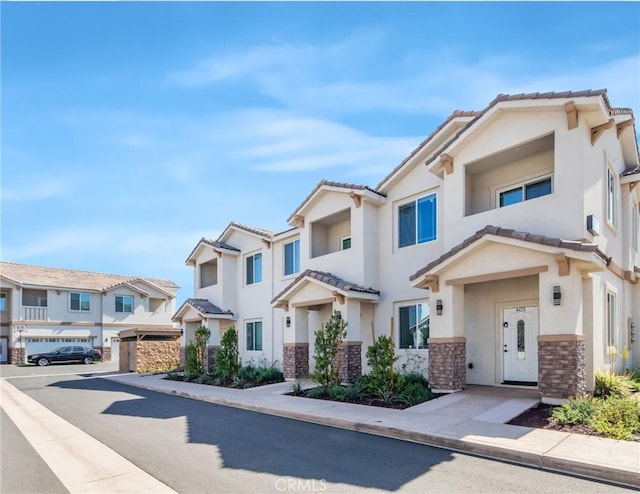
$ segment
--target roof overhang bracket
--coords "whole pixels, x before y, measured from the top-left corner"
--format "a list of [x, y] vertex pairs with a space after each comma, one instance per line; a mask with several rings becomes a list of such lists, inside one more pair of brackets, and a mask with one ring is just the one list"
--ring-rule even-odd
[[362, 203], [362, 196], [352, 191], [349, 194], [349, 195], [354, 202], [356, 208], [360, 208]]
[[271, 247], [271, 241], [267, 239], [261, 239], [262, 243], [266, 246], [267, 249], [270, 249]]
[[591, 141], [592, 147], [606, 130], [612, 128], [614, 125], [614, 119], [610, 118], [608, 122], [591, 128]]
[[564, 108], [567, 115], [568, 130], [571, 130], [578, 127], [578, 116], [577, 109], [575, 105], [574, 101], [570, 101], [564, 104]]
[[286, 300], [281, 300], [276, 303], [275, 308], [283, 309], [286, 313], [287, 312], [289, 311], [289, 302]]
[[427, 288], [433, 293], [435, 293], [439, 292], [439, 277], [436, 275], [426, 275], [423, 280], [423, 284]]
[[617, 124], [616, 126], [617, 134], [618, 139], [619, 139], [621, 134], [624, 130], [625, 129], [632, 126], [634, 122], [634, 118], [633, 118], [626, 120]]
[[333, 291], [332, 294], [340, 305], [344, 305], [345, 301], [345, 296], [342, 294], [336, 291]]
[[445, 153], [440, 156], [440, 161], [443, 168], [447, 174], [449, 174], [453, 173], [453, 157], [450, 155]]
[[295, 215], [293, 218], [293, 222], [295, 227], [298, 228], [304, 228], [304, 216], [300, 215]]
[[566, 276], [570, 274], [570, 261], [568, 257], [564, 254], [557, 254], [555, 257], [558, 267], [559, 276]]

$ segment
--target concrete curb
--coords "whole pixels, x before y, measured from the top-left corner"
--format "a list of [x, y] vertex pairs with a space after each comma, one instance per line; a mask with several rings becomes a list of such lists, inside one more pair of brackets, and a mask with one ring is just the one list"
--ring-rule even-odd
[[298, 412], [272, 407], [210, 396], [187, 391], [181, 391], [117, 379], [112, 379], [120, 383], [143, 389], [219, 405], [225, 406], [327, 426], [422, 444], [446, 449], [545, 470], [574, 475], [590, 479], [609, 482], [632, 488], [640, 488], [640, 474], [626, 470], [556, 457], [546, 453], [542, 454], [502, 447], [468, 440], [401, 429], [394, 427], [314, 415], [310, 413]]

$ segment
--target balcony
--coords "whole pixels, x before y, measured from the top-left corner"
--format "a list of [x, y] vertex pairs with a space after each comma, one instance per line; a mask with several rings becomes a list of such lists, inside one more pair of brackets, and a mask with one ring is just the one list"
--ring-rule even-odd
[[39, 306], [22, 306], [22, 320], [37, 321], [48, 321], [48, 308]]

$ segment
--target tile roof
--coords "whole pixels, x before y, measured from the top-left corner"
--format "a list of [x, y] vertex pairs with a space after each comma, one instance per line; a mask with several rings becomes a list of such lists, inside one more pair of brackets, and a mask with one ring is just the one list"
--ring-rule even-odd
[[425, 146], [436, 135], [449, 123], [456, 118], [465, 117], [475, 117], [480, 113], [476, 111], [466, 111], [456, 110], [418, 145], [414, 150], [383, 179], [379, 183], [375, 188], [379, 188], [395, 174]]
[[324, 186], [328, 186], [347, 189], [352, 190], [367, 190], [382, 197], [386, 198], [386, 194], [368, 186], [348, 183], [331, 181], [327, 180], [321, 180], [317, 185], [305, 198], [296, 208], [286, 221], [289, 222], [294, 216], [297, 211], [306, 203], [311, 199], [318, 190]]
[[623, 176], [628, 176], [636, 174], [640, 174], [640, 165], [639, 165], [629, 169], [623, 171], [621, 174]]
[[276, 232], [258, 227], [243, 224], [231, 221], [225, 230], [218, 239], [219, 241], [229, 228], [232, 227], [263, 237], [267, 239], [271, 239], [276, 233]]
[[467, 238], [414, 274], [409, 277], [410, 281], [413, 281], [442, 263], [486, 235], [492, 235], [524, 241], [542, 245], [587, 252], [597, 252], [597, 245], [585, 242], [565, 240], [558, 238], [517, 231], [490, 225], [486, 225], [483, 229], [479, 230], [473, 235]]
[[128, 276], [51, 267], [38, 266], [6, 262], [0, 262], [0, 274], [21, 285], [37, 285], [55, 287], [94, 290], [103, 290], [127, 282], [146, 281], [172, 293], [180, 286], [169, 280]]
[[215, 240], [203, 238], [200, 241], [215, 248], [229, 250], [233, 251], [240, 252], [240, 249], [237, 248], [225, 243]]
[[381, 291], [371, 288], [367, 288], [357, 284], [346, 281], [330, 273], [308, 269], [301, 273], [284, 289], [272, 299], [271, 303], [274, 303], [293, 287], [306, 277], [309, 277], [343, 291], [349, 291], [379, 295]]
[[427, 165], [436, 159], [439, 155], [462, 135], [466, 130], [472, 126], [486, 113], [493, 107], [501, 102], [510, 101], [553, 99], [587, 97], [598, 96], [602, 97], [609, 112], [623, 109], [612, 109], [608, 98], [606, 89], [599, 89], [597, 90], [588, 90], [574, 91], [535, 93], [521, 93], [512, 95], [506, 94], [500, 94], [490, 102], [488, 106], [479, 112], [477, 112], [475, 117], [462, 128], [425, 162]]
[[180, 308], [177, 312], [179, 312], [185, 305], [189, 305], [195, 309], [199, 312], [206, 315], [207, 314], [217, 315], [222, 314], [227, 315], [234, 315], [231, 311], [222, 309], [205, 299], [187, 298]]

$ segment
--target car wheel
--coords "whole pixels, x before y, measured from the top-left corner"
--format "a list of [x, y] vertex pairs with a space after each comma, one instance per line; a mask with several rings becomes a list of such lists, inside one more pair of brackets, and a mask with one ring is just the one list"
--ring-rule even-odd
[[48, 359], [44, 358], [41, 358], [37, 360], [37, 364], [40, 366], [48, 366], [49, 364], [49, 363]]
[[91, 357], [85, 357], [83, 361], [84, 361], [84, 364], [92, 364], [93, 362], [93, 358]]

